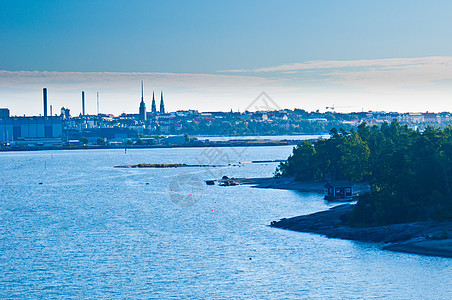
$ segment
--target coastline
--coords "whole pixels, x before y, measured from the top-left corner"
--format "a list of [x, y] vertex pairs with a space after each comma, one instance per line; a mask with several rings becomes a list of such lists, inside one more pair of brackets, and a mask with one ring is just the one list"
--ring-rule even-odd
[[323, 193], [324, 187], [325, 182], [302, 182], [296, 181], [292, 178], [280, 178], [266, 177], [264, 178], [230, 178], [238, 185], [251, 185], [252, 187], [259, 188], [282, 189], [316, 193]]
[[283, 140], [281, 141], [244, 141], [222, 142], [192, 143], [194, 144], [186, 143], [182, 144], [166, 145], [96, 145], [82, 145], [60, 146], [49, 146], [17, 147], [0, 147], [0, 152], [29, 151], [61, 150], [83, 150], [106, 149], [135, 149], [168, 148], [192, 148], [215, 147], [250, 147], [273, 146], [285, 146], [292, 145], [294, 146], [302, 142], [298, 140]]
[[[292, 177], [280, 177], [276, 178], [272, 177], [266, 177], [264, 178], [227, 178], [233, 181], [237, 185], [243, 185], [241, 184], [250, 185], [256, 188], [264, 188], [279, 189], [294, 190], [302, 192], [317, 193], [324, 194], [324, 185], [329, 181], [323, 181], [313, 182], [315, 181], [303, 182], [297, 181]], [[369, 185], [366, 183], [354, 183], [353, 187], [357, 192], [362, 193], [369, 189]], [[350, 200], [344, 201], [339, 200], [338, 202], [350, 202]]]
[[[330, 238], [336, 238], [381, 244], [381, 248], [385, 250], [423, 255], [429, 256], [452, 257], [452, 222], [439, 222], [435, 221], [394, 224], [384, 226], [368, 227], [353, 227], [345, 225], [344, 222], [347, 214], [351, 212], [354, 206], [353, 204], [341, 204], [328, 210], [306, 215], [298, 216], [271, 222], [270, 226], [275, 228], [284, 229], [300, 232], [314, 233], [324, 235]], [[238, 184], [252, 185], [252, 187], [294, 190], [305, 192], [323, 193], [323, 186], [326, 182], [300, 182], [296, 181], [292, 178], [235, 178], [232, 180]]]
[[434, 221], [406, 223], [372, 227], [351, 227], [343, 224], [346, 215], [353, 209], [353, 205], [349, 204], [344, 204], [332, 208], [328, 210], [306, 215], [274, 221], [270, 224], [271, 227], [301, 232], [305, 232], [321, 234], [331, 238], [336, 238], [366, 242], [381, 243], [383, 250], [402, 252], [431, 256], [452, 257], [452, 222], [438, 222]]

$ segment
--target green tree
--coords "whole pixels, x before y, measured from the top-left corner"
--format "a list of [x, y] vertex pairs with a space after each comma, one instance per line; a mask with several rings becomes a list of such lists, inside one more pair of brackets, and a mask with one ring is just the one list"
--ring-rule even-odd
[[316, 174], [315, 149], [311, 142], [307, 141], [303, 141], [300, 145], [298, 145], [293, 149], [293, 153], [288, 159], [287, 163], [281, 163], [276, 173], [286, 176], [294, 176], [298, 180], [303, 181], [307, 181], [311, 180], [316, 179]]
[[80, 143], [83, 143], [81, 144], [86, 145], [90, 142], [89, 141], [86, 137], [82, 137], [79, 139]]
[[341, 144], [340, 146], [340, 159], [338, 165], [339, 170], [341, 170], [340, 177], [353, 181], [362, 181], [367, 178], [369, 174], [368, 167], [368, 162], [370, 154], [370, 150], [368, 146], [360, 137], [356, 132], [352, 131]]

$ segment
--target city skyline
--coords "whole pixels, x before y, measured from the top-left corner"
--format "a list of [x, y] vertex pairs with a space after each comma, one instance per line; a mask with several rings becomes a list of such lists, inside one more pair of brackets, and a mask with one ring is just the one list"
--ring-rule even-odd
[[49, 88], [49, 104], [53, 104], [54, 111], [63, 106], [75, 113], [81, 112], [79, 92], [85, 90], [87, 114], [97, 112], [96, 93], [100, 93], [101, 113], [135, 113], [140, 99], [139, 84], [143, 79], [146, 83], [145, 103], [150, 107], [151, 91], [165, 90], [167, 111], [194, 109], [201, 111], [242, 111], [264, 90], [281, 108], [315, 110], [334, 105], [341, 112], [368, 110], [436, 112], [452, 111], [452, 43], [449, 39], [452, 23], [447, 13], [452, 7], [448, 1], [438, 1], [433, 4], [426, 1], [380, 1], [376, 3], [363, 3], [359, 1], [324, 2], [286, 1], [235, 2], [226, 4], [203, 1], [162, 3], [150, 1], [136, 1], [105, 3], [98, 1], [56, 2], [50, 1], [16, 1], [0, 3], [0, 40], [4, 41], [0, 61], [0, 107], [8, 107], [14, 115], [37, 115], [42, 112], [40, 101], [42, 87]]

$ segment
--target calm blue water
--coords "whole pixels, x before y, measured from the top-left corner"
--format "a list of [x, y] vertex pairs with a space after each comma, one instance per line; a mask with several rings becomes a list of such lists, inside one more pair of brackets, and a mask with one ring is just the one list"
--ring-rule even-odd
[[293, 147], [257, 147], [253, 148], [181, 149], [152, 149], [116, 150], [57, 151], [0, 153], [0, 289], [0, 298], [192, 298], [248, 298], [269, 299], [292, 298], [384, 298], [407, 299], [452, 299], [452, 260], [448, 259], [382, 251], [376, 245], [328, 238], [322, 236], [274, 229], [267, 226], [272, 220], [328, 209], [321, 195], [279, 190], [258, 189], [245, 186], [229, 187], [207, 186], [198, 181], [218, 176], [271, 176], [277, 164], [251, 164], [223, 169], [180, 168], [176, 169], [117, 169], [114, 165], [149, 163], [212, 163], [287, 158]]

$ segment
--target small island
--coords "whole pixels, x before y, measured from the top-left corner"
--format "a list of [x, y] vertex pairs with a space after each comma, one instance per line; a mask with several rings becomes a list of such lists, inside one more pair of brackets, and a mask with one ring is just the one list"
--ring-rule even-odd
[[133, 165], [127, 165], [115, 166], [115, 168], [170, 168], [191, 167], [225, 167], [225, 165], [207, 165], [199, 164], [169, 163], [170, 164], [164, 163], [155, 163], [149, 164], [151, 163], [139, 163], [141, 164]]
[[294, 148], [293, 153], [286, 162], [281, 163], [274, 174], [278, 178], [292, 178], [300, 182], [324, 182], [330, 180], [343, 180], [370, 184], [370, 191], [356, 197], [356, 205], [341, 205], [324, 212], [273, 222], [270, 226], [298, 231], [319, 233], [331, 237], [355, 240], [386, 243], [384, 249], [430, 255], [452, 257], [452, 126], [441, 129], [429, 127], [422, 132], [413, 130], [394, 121], [390, 124], [385, 123], [380, 127], [376, 126], [370, 127], [363, 123], [356, 130], [331, 130], [330, 139], [314, 141], [306, 141]]

